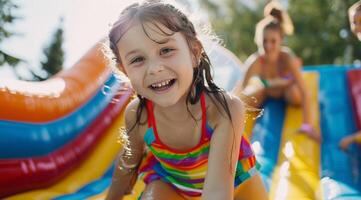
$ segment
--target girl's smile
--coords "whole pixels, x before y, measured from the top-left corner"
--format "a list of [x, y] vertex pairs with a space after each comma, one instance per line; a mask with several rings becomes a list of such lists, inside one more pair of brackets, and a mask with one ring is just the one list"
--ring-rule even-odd
[[176, 79], [169, 79], [167, 80], [151, 84], [149, 87], [150, 88], [156, 92], [157, 93], [161, 94], [168, 91], [175, 83], [176, 81]]

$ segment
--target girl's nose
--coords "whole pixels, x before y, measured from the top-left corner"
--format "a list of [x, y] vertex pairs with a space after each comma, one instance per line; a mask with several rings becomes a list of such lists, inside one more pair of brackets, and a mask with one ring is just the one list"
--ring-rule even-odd
[[165, 65], [159, 62], [152, 62], [154, 63], [149, 63], [148, 68], [148, 74], [155, 74], [160, 72], [163, 71], [165, 67], [163, 66]]

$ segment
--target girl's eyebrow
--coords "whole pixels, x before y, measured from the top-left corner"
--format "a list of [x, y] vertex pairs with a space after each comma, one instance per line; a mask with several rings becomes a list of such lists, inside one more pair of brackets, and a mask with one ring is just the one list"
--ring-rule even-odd
[[175, 39], [171, 37], [168, 37], [161, 40], [158, 40], [158, 43], [163, 44], [165, 44], [169, 42], [175, 41]]
[[[165, 44], [169, 42], [175, 42], [176, 40], [174, 38], [170, 37], [166, 38], [165, 38], [161, 40], [157, 41], [157, 43], [161, 44]], [[140, 51], [141, 50], [135, 49], [131, 51], [127, 53], [126, 52], [125, 58], [129, 57], [131, 54], [134, 54]]]
[[135, 49], [129, 52], [125, 55], [125, 58], [129, 57], [131, 54], [134, 54], [138, 52], [140, 50], [137, 49]]

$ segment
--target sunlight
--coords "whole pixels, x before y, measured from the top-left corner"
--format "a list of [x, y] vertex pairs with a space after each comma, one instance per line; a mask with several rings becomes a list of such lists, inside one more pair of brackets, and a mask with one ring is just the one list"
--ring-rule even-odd
[[275, 196], [275, 198], [273, 199], [282, 200], [286, 199], [287, 192], [289, 188], [289, 184], [286, 178], [281, 178], [279, 182]]
[[283, 150], [284, 155], [288, 158], [291, 158], [294, 154], [294, 150], [293, 146], [291, 142], [286, 142], [285, 146]]
[[3, 78], [0, 83], [0, 91], [8, 91], [12, 94], [21, 93], [25, 95], [26, 96], [30, 96], [45, 97], [56, 98], [60, 96], [65, 89], [66, 84], [64, 80], [60, 78], [53, 78], [46, 81], [40, 82], [29, 82]]
[[263, 151], [263, 150], [261, 145], [259, 141], [256, 141], [252, 143], [252, 147], [255, 154], [258, 155], [264, 152]]

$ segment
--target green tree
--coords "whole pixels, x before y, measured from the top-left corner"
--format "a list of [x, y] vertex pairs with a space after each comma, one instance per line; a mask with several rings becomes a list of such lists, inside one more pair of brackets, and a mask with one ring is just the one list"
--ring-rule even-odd
[[64, 61], [64, 51], [62, 46], [63, 44], [64, 39], [63, 35], [62, 18], [60, 24], [60, 25], [56, 30], [53, 35], [52, 39], [48, 46], [44, 48], [43, 52], [45, 57], [43, 61], [41, 63], [42, 70], [46, 72], [46, 76], [42, 77], [32, 72], [33, 75], [35, 80], [44, 80], [49, 78], [60, 71], [62, 69]]
[[241, 60], [245, 60], [248, 56], [257, 50], [256, 44], [253, 41], [256, 23], [262, 18], [263, 14], [263, 5], [265, 4], [265, 0], [253, 1], [256, 2], [254, 7], [249, 7], [244, 1], [236, 0], [223, 0], [222, 2], [209, 0], [199, 0], [200, 3], [207, 11], [211, 21], [213, 28], [218, 36], [224, 41], [225, 46], [238, 56]]
[[[6, 39], [14, 35], [15, 34], [10, 31], [9, 30], [9, 25], [11, 25], [16, 20], [20, 18], [18, 17], [13, 15], [13, 10], [18, 8], [18, 5], [14, 4], [11, 0], [0, 0], [0, 43], [4, 41]], [[7, 64], [14, 67], [15, 66], [20, 62], [21, 62], [21, 59], [15, 57], [5, 52], [4, 50], [0, 49], [0, 67], [4, 65], [5, 64]]]
[[[349, 23], [347, 15], [347, 9], [357, 0], [305, 0], [301, 1], [293, 0], [289, 0], [289, 13], [293, 20], [295, 27], [295, 36], [290, 37], [288, 41], [289, 46], [303, 59], [306, 65], [325, 64], [335, 63], [338, 64], [349, 64], [351, 60], [344, 57], [361, 58], [361, 48], [357, 48], [360, 44], [350, 32]], [[347, 49], [351, 49], [351, 51], [347, 51]]]
[[[361, 58], [361, 50], [359, 41], [350, 33], [349, 22], [347, 16], [347, 9], [358, 0], [305, 0], [301, 1], [297, 0], [288, 0], [288, 11], [294, 23], [295, 29], [295, 34], [285, 38], [285, 45], [289, 46], [298, 56], [302, 58], [305, 65], [334, 64], [349, 64], [354, 59]], [[208, 13], [215, 32], [225, 41], [226, 47], [238, 55], [241, 60], [245, 60], [248, 56], [258, 49], [253, 41], [256, 23], [263, 18], [263, 7], [269, 1], [263, 0], [252, 1], [253, 7], [248, 7], [251, 1], [239, 0], [225, 0], [221, 1], [207, 0], [198, 0]]]

